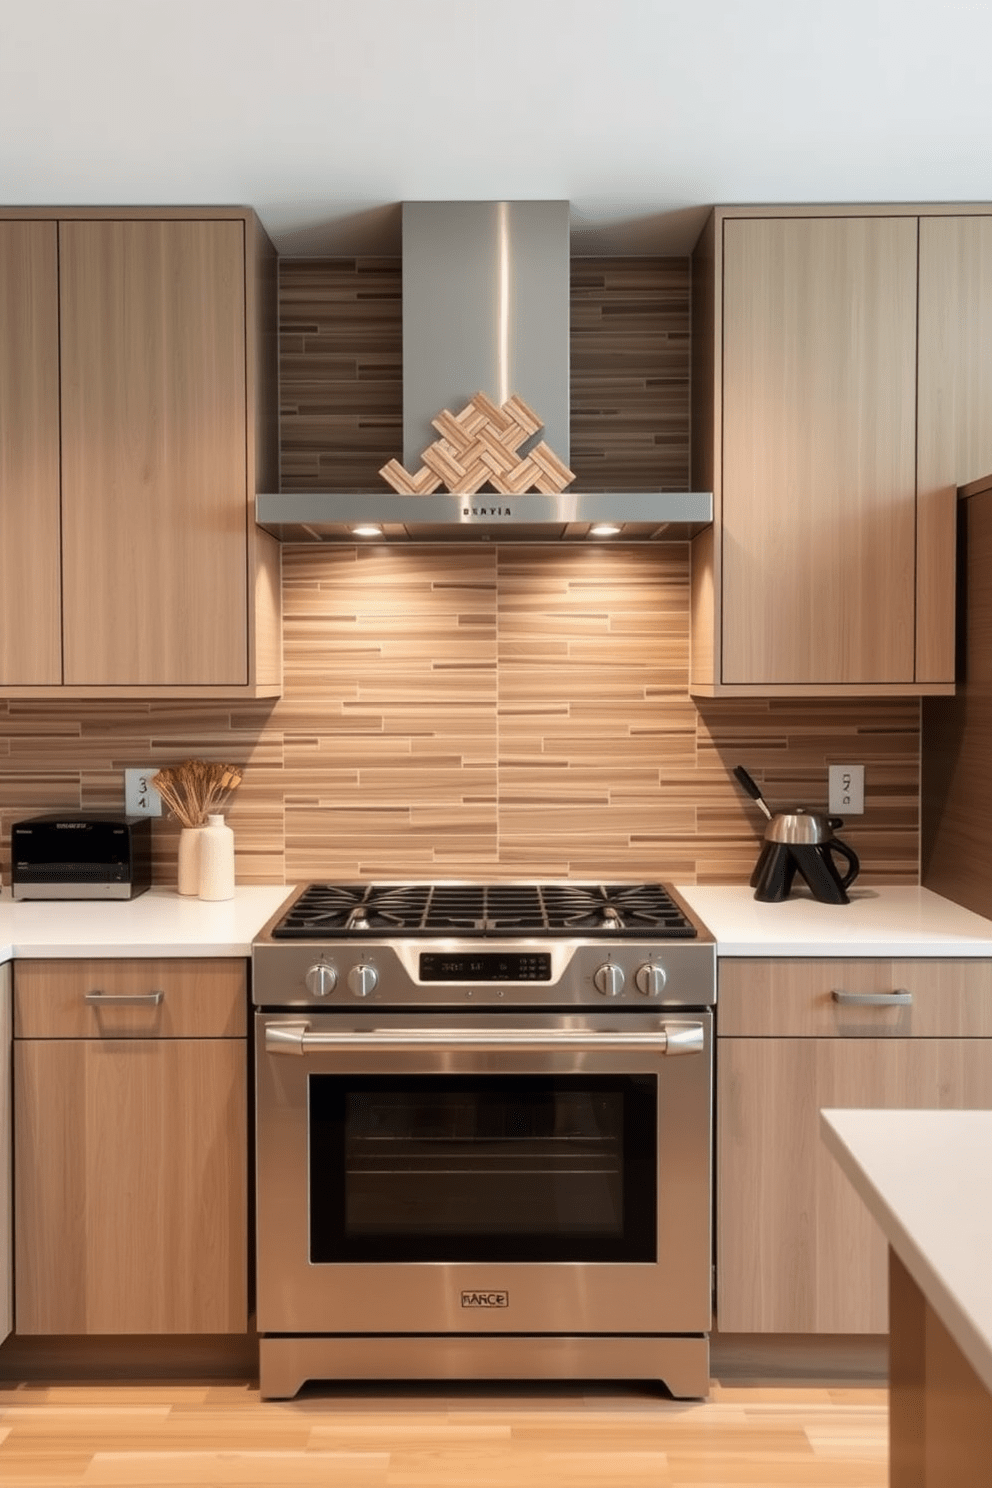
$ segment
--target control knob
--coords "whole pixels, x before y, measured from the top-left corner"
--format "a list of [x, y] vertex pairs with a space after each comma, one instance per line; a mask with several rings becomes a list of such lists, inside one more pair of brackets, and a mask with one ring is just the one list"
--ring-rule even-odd
[[663, 966], [655, 962], [650, 962], [640, 965], [635, 974], [635, 984], [637, 989], [641, 994], [652, 997], [660, 995], [664, 988], [667, 980], [667, 975]]
[[615, 963], [609, 962], [600, 966], [595, 972], [593, 978], [594, 984], [600, 993], [608, 997], [615, 997], [620, 995], [623, 989], [625, 980], [622, 968]]
[[308, 970], [305, 977], [305, 984], [311, 995], [318, 997], [325, 997], [332, 993], [337, 983], [337, 974], [334, 967], [326, 963], [317, 963]]
[[349, 987], [355, 996], [363, 998], [369, 996], [378, 984], [378, 972], [374, 966], [362, 963], [353, 967], [349, 972], [347, 979]]

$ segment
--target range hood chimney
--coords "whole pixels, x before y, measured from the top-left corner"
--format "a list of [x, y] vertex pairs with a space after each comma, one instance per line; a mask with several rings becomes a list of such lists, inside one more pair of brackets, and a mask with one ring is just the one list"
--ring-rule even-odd
[[[486, 540], [528, 542], [582, 540], [601, 535], [595, 529], [612, 529], [613, 540], [685, 540], [713, 521], [710, 493], [596, 493], [554, 488], [569, 483], [569, 204], [563, 201], [411, 203], [403, 204], [403, 359], [404, 457], [391, 479], [415, 494], [380, 491], [261, 494], [256, 497], [256, 522], [284, 542], [427, 541], [431, 542]], [[510, 431], [511, 464], [531, 458], [540, 489], [501, 493], [490, 484], [461, 495], [448, 474], [448, 456], [462, 427], [448, 420], [441, 438], [433, 423], [446, 411], [475, 428], [482, 416], [466, 405], [481, 391], [483, 410], [505, 425], [514, 416], [521, 424]], [[447, 490], [436, 490], [443, 468]]]

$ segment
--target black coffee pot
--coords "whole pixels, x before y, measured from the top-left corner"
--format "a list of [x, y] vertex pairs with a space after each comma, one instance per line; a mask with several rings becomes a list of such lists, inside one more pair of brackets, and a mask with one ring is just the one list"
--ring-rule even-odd
[[[860, 863], [856, 853], [833, 833], [844, 824], [841, 818], [797, 808], [790, 812], [772, 814], [754, 781], [743, 767], [737, 766], [733, 773], [747, 793], [757, 802], [768, 820], [762, 849], [750, 879], [757, 901], [778, 902], [787, 898], [797, 873], [806, 883], [815, 898], [823, 902], [838, 904], [849, 903], [847, 889], [859, 875]], [[845, 861], [845, 870], [838, 870], [835, 854]]]

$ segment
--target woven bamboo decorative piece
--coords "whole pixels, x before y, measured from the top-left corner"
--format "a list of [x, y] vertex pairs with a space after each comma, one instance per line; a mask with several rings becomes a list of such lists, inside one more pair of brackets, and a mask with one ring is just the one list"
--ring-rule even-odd
[[543, 440], [522, 459], [518, 453], [520, 446], [543, 426], [540, 420], [516, 393], [499, 407], [481, 391], [456, 415], [445, 409], [431, 423], [441, 436], [422, 453], [423, 466], [413, 475], [394, 459], [379, 471], [398, 494], [411, 495], [431, 494], [443, 486], [450, 493], [473, 494], [487, 485], [500, 494], [517, 495], [533, 489], [545, 493], [560, 493], [576, 477]]

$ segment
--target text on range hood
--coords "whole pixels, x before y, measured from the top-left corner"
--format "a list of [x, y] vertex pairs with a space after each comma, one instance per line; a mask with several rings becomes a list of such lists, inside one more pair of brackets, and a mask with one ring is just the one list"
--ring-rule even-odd
[[[514, 394], [533, 410], [543, 427], [519, 450], [522, 458], [542, 439], [566, 466], [569, 458], [569, 203], [559, 202], [417, 202], [403, 205], [403, 356], [404, 466], [412, 475], [437, 434], [431, 423], [445, 409], [456, 413], [481, 390], [499, 406]], [[534, 491], [505, 495], [483, 489], [473, 493], [395, 494], [384, 483], [379, 491], [261, 494], [256, 497], [256, 521], [266, 530], [286, 542], [355, 542], [361, 527], [378, 529], [377, 540], [433, 543], [449, 541], [560, 542], [599, 536], [593, 528], [616, 528], [613, 541], [685, 541], [713, 521], [710, 493]]]

